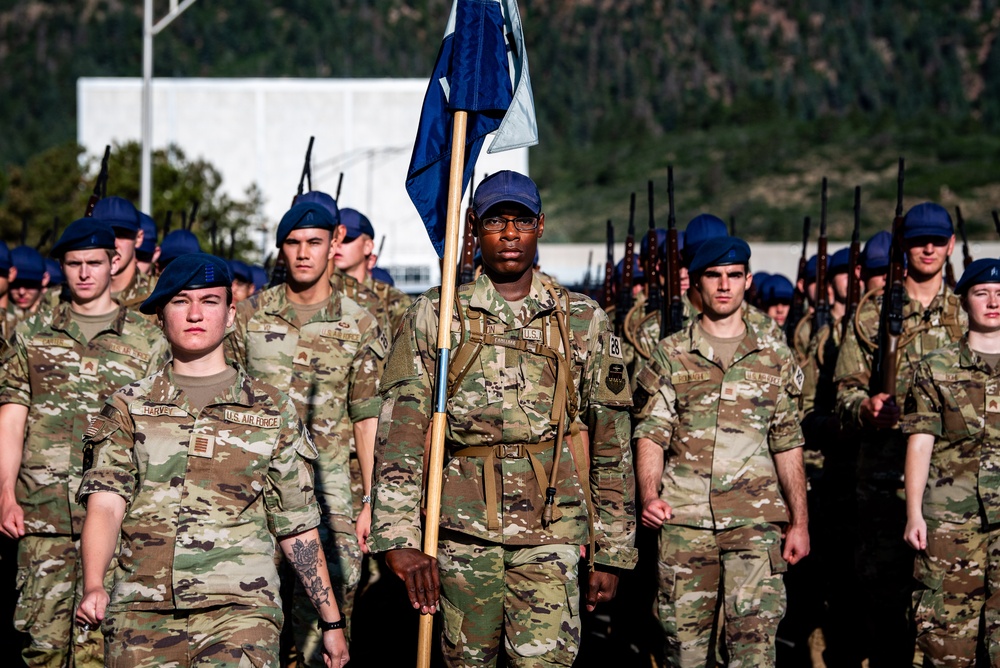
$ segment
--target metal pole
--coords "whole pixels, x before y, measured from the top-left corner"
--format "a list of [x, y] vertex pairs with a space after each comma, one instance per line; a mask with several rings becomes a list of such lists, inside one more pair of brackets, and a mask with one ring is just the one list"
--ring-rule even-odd
[[145, 0], [143, 27], [143, 75], [142, 94], [141, 159], [140, 210], [148, 214], [152, 215], [151, 204], [152, 181], [151, 166], [152, 117], [151, 88], [153, 69], [153, 0]]

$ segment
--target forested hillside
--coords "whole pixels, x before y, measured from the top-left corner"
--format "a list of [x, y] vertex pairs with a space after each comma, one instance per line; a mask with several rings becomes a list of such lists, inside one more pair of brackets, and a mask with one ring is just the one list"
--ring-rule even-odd
[[[542, 142], [532, 153], [532, 169], [556, 210], [568, 218], [611, 215], [627, 197], [623, 190], [644, 188], [645, 177], [663, 173], [667, 161], [677, 162], [682, 200], [691, 208], [714, 207], [721, 214], [735, 213], [753, 234], [771, 233], [761, 225], [769, 218], [798, 215], [824, 158], [843, 174], [844, 188], [892, 169], [899, 151], [911, 152], [915, 169], [947, 174], [947, 182], [928, 177], [925, 197], [940, 197], [942, 184], [979, 217], [998, 203], [995, 135], [1000, 129], [1000, 0], [957, 1], [787, 0], [668, 1], [662, 0], [521, 0]], [[157, 76], [423, 77], [429, 74], [451, 2], [447, 0], [205, 0], [197, 2], [156, 39]], [[6, 0], [0, 12], [0, 165], [23, 164], [30, 156], [75, 137], [75, 82], [79, 76], [138, 76], [141, 72], [141, 3], [124, 0]], [[158, 15], [167, 11], [167, 0], [156, 0]], [[891, 190], [892, 178], [871, 183]], [[786, 178], [805, 169], [811, 173], [801, 178]]]

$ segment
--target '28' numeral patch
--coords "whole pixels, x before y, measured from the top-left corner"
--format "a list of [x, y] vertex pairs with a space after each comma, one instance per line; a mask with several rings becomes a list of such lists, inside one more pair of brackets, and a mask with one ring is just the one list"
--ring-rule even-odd
[[610, 348], [609, 353], [611, 357], [622, 358], [621, 343], [619, 337], [612, 335], [610, 337]]

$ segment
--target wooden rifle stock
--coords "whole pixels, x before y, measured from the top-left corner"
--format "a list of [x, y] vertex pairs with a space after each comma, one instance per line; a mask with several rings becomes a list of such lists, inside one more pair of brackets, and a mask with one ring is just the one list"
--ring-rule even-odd
[[845, 339], [852, 324], [855, 313], [861, 297], [861, 282], [857, 269], [860, 263], [861, 246], [860, 241], [860, 186], [856, 186], [854, 193], [854, 223], [849, 254], [849, 267], [847, 297], [846, 311], [841, 323], [841, 341]]
[[673, 174], [672, 166], [668, 166], [668, 212], [666, 253], [667, 269], [667, 299], [663, 300], [664, 313], [661, 319], [660, 340], [680, 330], [683, 325], [683, 315], [684, 309], [682, 300], [680, 271], [681, 267], [678, 233], [676, 226]]
[[84, 217], [92, 217], [94, 209], [98, 201], [103, 197], [103, 193], [106, 192], [106, 184], [108, 177], [108, 168], [111, 146], [107, 144], [105, 150], [101, 163], [101, 167], [92, 192], [87, 204]]
[[904, 161], [902, 156], [899, 160], [897, 186], [897, 203], [892, 231], [892, 241], [890, 251], [890, 266], [881, 307], [878, 337], [878, 348], [875, 356], [870, 391], [873, 395], [883, 391], [893, 397], [896, 392], [898, 342], [902, 332], [903, 310], [907, 297], [904, 280], [905, 252], [903, 246], [903, 228], [904, 224], [903, 207]]
[[820, 232], [818, 241], [817, 258], [816, 302], [813, 320], [813, 336], [829, 322], [830, 305], [828, 299], [828, 282], [827, 261], [828, 257], [826, 228], [827, 206], [827, 178], [823, 176], [822, 183]]
[[655, 228], [654, 205], [654, 193], [653, 182], [649, 179], [648, 188], [649, 226], [646, 239], [647, 243], [647, 250], [643, 261], [645, 266], [647, 297], [644, 309], [645, 314], [660, 313], [661, 309], [661, 291], [659, 271], [660, 262], [659, 239]]
[[612, 221], [609, 219], [606, 224], [606, 232], [607, 236], [606, 243], [606, 264], [602, 300], [603, 308], [610, 308], [614, 297], [613, 291], [614, 281], [614, 229]]
[[615, 331], [619, 336], [623, 335], [626, 316], [633, 306], [632, 289], [633, 285], [634, 239], [635, 192], [632, 192], [630, 202], [629, 224], [627, 230], [622, 270], [622, 276], [616, 300], [615, 323]]

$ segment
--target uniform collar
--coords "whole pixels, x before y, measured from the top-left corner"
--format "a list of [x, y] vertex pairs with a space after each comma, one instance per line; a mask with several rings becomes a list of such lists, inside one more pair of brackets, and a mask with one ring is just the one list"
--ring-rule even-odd
[[[77, 322], [72, 318], [71, 302], [59, 302], [53, 308], [53, 315], [51, 323], [52, 328], [66, 333], [83, 343], [84, 338]], [[114, 332], [116, 336], [121, 336], [129, 311], [115, 301], [118, 310], [117, 315], [108, 328]]]
[[473, 292], [469, 301], [470, 308], [481, 310], [493, 315], [510, 328], [520, 328], [525, 326], [540, 315], [556, 308], [555, 301], [545, 288], [538, 276], [533, 275], [530, 289], [524, 300], [520, 312], [516, 314], [512, 312], [509, 304], [498, 291], [488, 276], [484, 273], [472, 284]]
[[[714, 351], [709, 341], [703, 336], [700, 323], [703, 316], [699, 314], [696, 320], [689, 326], [689, 350], [698, 353], [707, 360], [715, 362]], [[761, 345], [754, 328], [750, 325], [745, 310], [742, 317], [745, 328], [745, 333], [734, 354], [731, 364], [756, 351], [761, 349]]]
[[[171, 405], [180, 407], [193, 416], [197, 413], [190, 405], [186, 398], [182, 396], [182, 391], [176, 384], [174, 378], [173, 365], [172, 361], [164, 366], [162, 370], [153, 377], [153, 382], [148, 394], [148, 399], [151, 403]], [[237, 371], [237, 375], [232, 385], [209, 406], [217, 404], [238, 405], [249, 407], [253, 404], [250, 390], [250, 379], [240, 366], [234, 365]]]
[[[267, 314], [281, 319], [294, 326], [298, 327], [298, 322], [292, 314], [297, 306], [287, 298], [285, 286], [279, 285], [262, 292], [262, 308]], [[342, 309], [342, 296], [331, 280], [333, 290], [326, 306], [311, 317], [309, 322], [334, 322], [341, 319]]]

